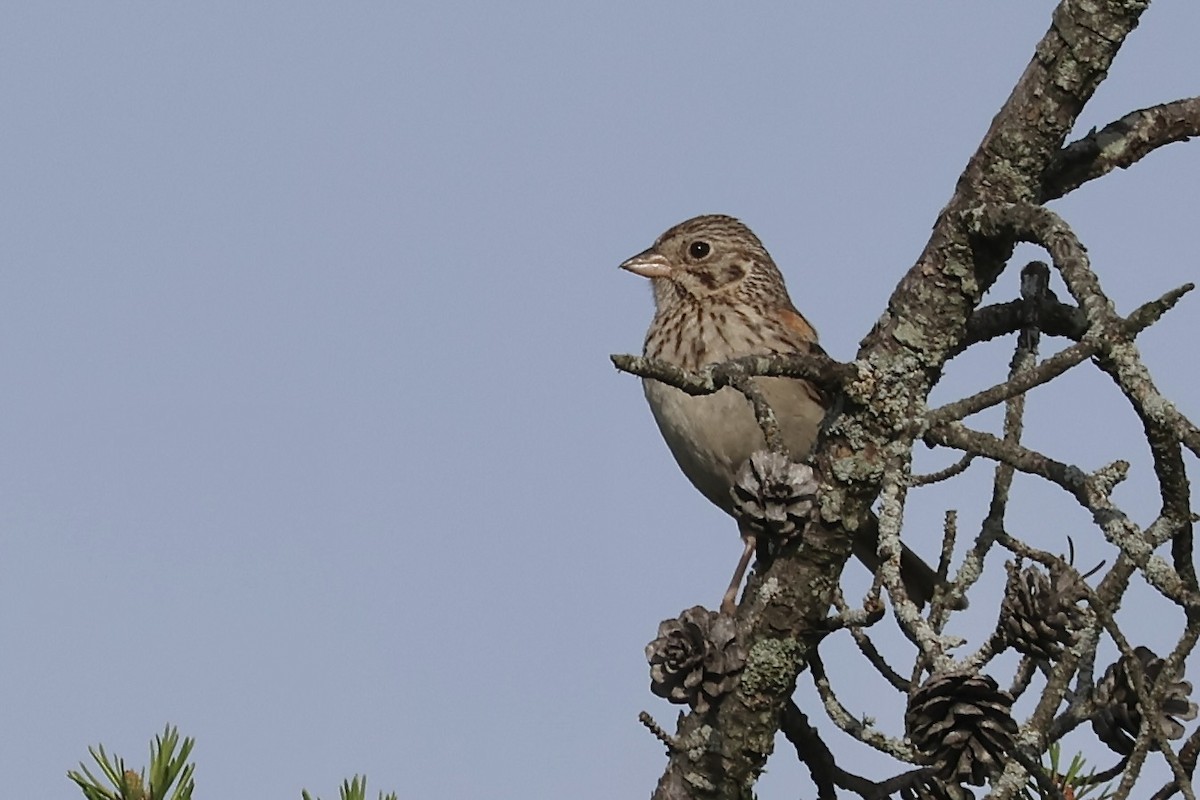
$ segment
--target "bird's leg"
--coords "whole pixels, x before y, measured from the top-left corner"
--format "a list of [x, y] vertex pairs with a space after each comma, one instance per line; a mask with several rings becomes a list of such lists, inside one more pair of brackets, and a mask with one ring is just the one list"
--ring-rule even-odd
[[731, 580], [730, 584], [723, 597], [720, 608], [722, 614], [733, 616], [736, 610], [736, 600], [739, 588], [749, 565], [750, 561], [756, 550], [756, 537], [754, 533], [743, 528], [740, 532], [744, 542], [744, 549]]

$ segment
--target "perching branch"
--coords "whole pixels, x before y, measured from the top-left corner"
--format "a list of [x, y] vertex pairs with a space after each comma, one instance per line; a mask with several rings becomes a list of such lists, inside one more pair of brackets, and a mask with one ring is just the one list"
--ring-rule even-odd
[[673, 386], [693, 395], [711, 394], [726, 386], [734, 386], [737, 381], [756, 376], [774, 376], [806, 379], [821, 388], [836, 392], [855, 377], [854, 367], [835, 361], [816, 345], [812, 345], [811, 352], [786, 355], [742, 357], [707, 367], [697, 372], [689, 372], [665, 361], [630, 355], [613, 355], [609, 357], [618, 370], [645, 378], [651, 378]]

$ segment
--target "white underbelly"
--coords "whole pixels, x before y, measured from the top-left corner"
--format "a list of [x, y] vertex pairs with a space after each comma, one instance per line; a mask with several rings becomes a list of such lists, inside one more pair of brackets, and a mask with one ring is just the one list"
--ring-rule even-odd
[[[766, 446], [764, 438], [754, 416], [752, 406], [740, 392], [727, 387], [711, 395], [693, 396], [655, 380], [643, 380], [644, 390], [654, 417], [667, 444], [684, 474], [712, 502], [728, 512], [732, 508], [729, 492], [737, 472], [752, 453]], [[785, 442], [793, 458], [804, 459], [811, 447], [824, 411], [797, 391], [792, 380], [783, 378], [759, 378], [758, 382], [777, 416]]]

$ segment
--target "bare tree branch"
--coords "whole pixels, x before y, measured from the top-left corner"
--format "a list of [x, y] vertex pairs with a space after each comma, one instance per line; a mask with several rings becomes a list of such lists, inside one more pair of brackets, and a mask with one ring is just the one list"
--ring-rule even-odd
[[[1029, 369], [1014, 375], [1004, 382], [957, 401], [945, 405], [926, 414], [926, 424], [932, 427], [951, 421], [962, 419], [1050, 381], [1075, 366], [1100, 353], [1104, 349], [1102, 340], [1092, 338], [1069, 347]], [[1142, 305], [1121, 323], [1124, 333], [1131, 339], [1171, 309], [1183, 296], [1195, 287], [1189, 283]], [[1035, 306], [1040, 310], [1044, 305]]]
[[1171, 143], [1185, 141], [1200, 134], [1200, 98], [1193, 97], [1134, 111], [1098, 130], [1094, 129], [1085, 137], [1069, 144], [1058, 153], [1044, 176], [1041, 203], [1066, 195], [1088, 181], [1101, 177], [1118, 168], [1126, 169], [1156, 149]]
[[1105, 367], [1144, 419], [1171, 432], [1196, 455], [1200, 455], [1200, 430], [1157, 390], [1149, 373], [1132, 343], [1132, 338], [1126, 326], [1116, 313], [1111, 300], [1104, 294], [1089, 264], [1085, 249], [1062, 219], [1047, 208], [1025, 204], [979, 207], [968, 213], [969, 223], [977, 230], [991, 236], [1011, 237], [1041, 245], [1050, 253], [1068, 288], [1089, 319], [1089, 336], [1102, 346]]
[[[985, 538], [1010, 543], [1003, 526], [1008, 483], [1016, 470], [1039, 476], [1062, 488], [1087, 510], [1118, 554], [1092, 595], [1092, 606], [1106, 606], [1104, 632], [1121, 637], [1111, 617], [1134, 570], [1189, 615], [1200, 613], [1196, 576], [1184, 563], [1191, 553], [1181, 445], [1200, 453], [1200, 431], [1159, 394], [1133, 345], [1137, 332], [1160, 317], [1189, 286], [1120, 318], [1091, 270], [1086, 252], [1065, 222], [1036, 204], [1194, 132], [1190, 100], [1144, 111], [1065, 149], [1063, 142], [1148, 3], [1143, 0], [1062, 1], [1024, 73], [968, 163], [921, 256], [895, 288], [886, 311], [864, 339], [853, 364], [839, 364], [818, 350], [804, 357], [744, 359], [691, 374], [633, 357], [613, 357], [619, 368], [703, 395], [731, 385], [755, 401], [751, 376], [775, 375], [810, 379], [839, 400], [811, 457], [820, 481], [819, 510], [799, 540], [782, 547], [752, 575], [735, 616], [740, 643], [748, 654], [739, 684], [709, 711], [682, 716], [655, 798], [744, 798], [763, 768], [782, 721], [809, 767], [822, 799], [857, 779], [842, 772], [791, 699], [798, 674], [809, 667], [828, 716], [851, 737], [912, 764], [920, 755], [906, 739], [889, 736], [851, 715], [834, 694], [816, 647], [829, 630], [828, 612], [853, 534], [881, 497], [879, 581], [888, 588], [899, 626], [921, 650], [917, 670], [945, 671], [964, 665], [947, 655], [957, 642], [943, 633], [944, 615], [935, 607], [925, 620], [899, 590], [899, 534], [908, 490], [923, 482], [911, 478], [911, 450], [915, 437], [997, 461], [997, 479]], [[1128, 466], [1119, 462], [1089, 473], [1020, 444], [1024, 393], [1091, 357], [1109, 372], [1145, 424], [1163, 494], [1163, 512], [1149, 527], [1139, 528], [1110, 498]], [[1020, 731], [1020, 757], [1007, 760], [1001, 777], [987, 766], [996, 797], [1012, 797], [1026, 785], [1027, 773], [1042, 775], [1035, 761], [1050, 741], [1089, 717], [1099, 616], [1094, 614], [1074, 645], [1046, 669], [1047, 685]], [[1007, 382], [929, 412], [925, 403], [948, 361], [972, 343], [1017, 330], [1022, 331]], [[978, 307], [1020, 241], [1033, 241], [1047, 250], [1077, 306], [1060, 302], [1048, 288], [1045, 267], [1032, 269], [1021, 301]], [[962, 426], [960, 419], [1002, 401], [1008, 404], [1004, 439]], [[1066, 336], [1077, 343], [1037, 364], [1039, 333]], [[1174, 567], [1153, 551], [1183, 533], [1188, 546], [1176, 546]], [[1183, 783], [1189, 762], [1174, 757], [1159, 735], [1158, 746]], [[769, 439], [772, 410], [760, 401], [755, 410]], [[875, 792], [885, 785], [867, 782], [851, 790]], [[1003, 696], [987, 713], [1008, 714]], [[966, 461], [934, 476], [950, 480]], [[1013, 685], [1027, 685], [1032, 675], [1027, 666]]]
[[651, 378], [676, 387], [692, 395], [711, 394], [727, 386], [735, 386], [737, 381], [756, 376], [775, 376], [807, 379], [822, 388], [836, 391], [856, 377], [854, 367], [833, 360], [816, 345], [812, 345], [812, 352], [805, 354], [742, 357], [707, 367], [697, 372], [690, 372], [665, 361], [630, 355], [613, 355], [609, 358], [619, 370], [645, 378]]
[[793, 745], [800, 760], [808, 766], [813, 781], [817, 788], [819, 800], [834, 800], [836, 793], [835, 785], [842, 785], [849, 780], [866, 780], [846, 773], [837, 766], [832, 753], [815, 728], [809, 724], [807, 717], [794, 702], [789, 700], [785, 705], [781, 721], [781, 730]]

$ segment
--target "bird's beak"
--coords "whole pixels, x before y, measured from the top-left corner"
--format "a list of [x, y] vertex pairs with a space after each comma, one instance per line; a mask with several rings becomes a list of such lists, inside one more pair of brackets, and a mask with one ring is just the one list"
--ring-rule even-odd
[[671, 276], [671, 268], [666, 257], [656, 252], [651, 248], [623, 262], [619, 267], [640, 276], [648, 278], [666, 278]]

